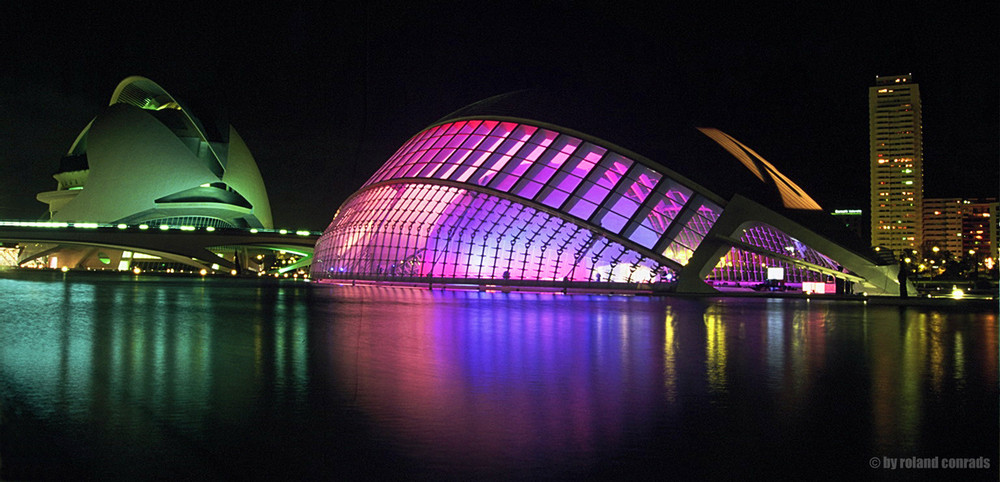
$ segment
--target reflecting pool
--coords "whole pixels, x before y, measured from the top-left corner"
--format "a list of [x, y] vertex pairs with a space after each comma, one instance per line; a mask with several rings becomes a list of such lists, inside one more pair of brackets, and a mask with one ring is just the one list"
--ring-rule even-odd
[[[368, 478], [494, 479], [679, 477], [686, 478], [764, 476], [998, 479], [998, 326], [995, 306], [902, 307], [817, 299], [675, 298], [508, 293], [320, 285], [292, 282], [17, 271], [0, 274], [0, 479], [82, 478]], [[886, 468], [917, 459], [937, 460], [939, 469]], [[983, 468], [945, 469], [939, 465], [956, 460]]]

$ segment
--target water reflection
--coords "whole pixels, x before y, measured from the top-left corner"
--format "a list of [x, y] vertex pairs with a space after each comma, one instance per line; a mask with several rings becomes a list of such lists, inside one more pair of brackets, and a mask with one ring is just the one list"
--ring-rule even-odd
[[[997, 452], [997, 314], [800, 300], [646, 298], [271, 284], [237, 281], [169, 280], [34, 275], [31, 279], [0, 277], [0, 392], [3, 414], [0, 477], [193, 477], [349, 475], [511, 476], [634, 475], [651, 468], [685, 476], [712, 477], [750, 468], [762, 473], [814, 474], [818, 467], [865, 477], [868, 457], [925, 455], [988, 456]], [[777, 465], [762, 453], [785, 454], [780, 460], [803, 460], [797, 465]]]
[[[795, 442], [773, 440], [772, 434], [794, 437], [804, 447], [815, 446], [812, 437], [825, 437], [832, 448], [854, 443], [860, 453], [912, 454], [936, 445], [926, 435], [941, 429], [938, 413], [951, 409], [934, 395], [971, 383], [987, 394], [996, 394], [996, 365], [988, 355], [969, 360], [954, 351], [974, 331], [983, 356], [994, 346], [996, 313], [967, 314], [803, 300], [694, 300], [591, 297], [362, 288], [336, 288], [329, 295], [354, 303], [357, 319], [340, 325], [332, 341], [333, 364], [354, 379], [355, 400], [393, 438], [424, 458], [444, 464], [468, 463], [475, 466], [547, 465], [560, 462], [597, 464], [611, 447], [626, 446], [638, 440], [667, 437], [667, 444], [684, 445], [684, 425], [693, 423], [709, 435], [724, 439], [735, 431], [785, 450], [794, 448]], [[404, 302], [406, 318], [386, 314]], [[997, 420], [995, 407], [982, 405], [989, 420]], [[975, 379], [969, 380], [966, 362], [976, 365]], [[712, 446], [723, 454], [732, 446]], [[965, 422], [956, 434], [973, 425]]]
[[[423, 290], [357, 288], [349, 291], [336, 290], [334, 295], [355, 304], [353, 323], [341, 323], [330, 338], [334, 367], [355, 381], [353, 398], [402, 444], [406, 444], [421, 457], [475, 466], [550, 465], [594, 456], [600, 446], [619, 445], [625, 434], [639, 430], [660, 408], [662, 326], [653, 321], [662, 317], [661, 306], [632, 298], [581, 297], [467, 292], [430, 292]], [[386, 305], [395, 312], [405, 312], [405, 316], [387, 316]]]
[[[872, 392], [872, 414], [876, 446], [886, 451], [908, 453], [921, 448], [928, 424], [937, 421], [928, 415], [928, 405], [941, 400], [948, 400], [967, 390], [997, 391], [996, 366], [997, 313], [962, 313], [924, 312], [908, 308], [875, 307], [866, 311], [868, 344], [870, 348]], [[981, 422], [966, 416], [955, 429]], [[974, 342], [976, 355], [969, 356], [967, 344]], [[944, 415], [963, 418], [960, 410]], [[968, 371], [969, 366], [976, 366], [973, 372]]]
[[[0, 280], [0, 289], [7, 295], [0, 299], [0, 385], [2, 389], [5, 429], [2, 459], [6, 478], [59, 478], [79, 472], [128, 477], [160, 472], [164, 474], [205, 473], [197, 467], [175, 468], [191, 455], [192, 444], [204, 443], [220, 425], [238, 427], [237, 432], [247, 430], [247, 414], [256, 410], [260, 396], [278, 392], [283, 402], [304, 399], [307, 379], [305, 342], [308, 318], [302, 292], [297, 288], [271, 287], [247, 290], [247, 285], [185, 280], [136, 281], [123, 277], [68, 277], [60, 274], [53, 280]], [[64, 458], [61, 464], [52, 464], [52, 457]], [[43, 447], [25, 446], [43, 442]]]
[[663, 363], [664, 367], [663, 371], [665, 396], [668, 403], [673, 404], [677, 402], [678, 392], [678, 368], [676, 332], [678, 331], [675, 311], [672, 306], [667, 306], [665, 310]]
[[727, 354], [726, 337], [726, 324], [723, 320], [725, 313], [724, 307], [717, 305], [707, 310], [704, 316], [706, 328], [706, 367], [708, 384], [713, 391], [721, 392], [727, 388], [726, 378], [726, 358]]

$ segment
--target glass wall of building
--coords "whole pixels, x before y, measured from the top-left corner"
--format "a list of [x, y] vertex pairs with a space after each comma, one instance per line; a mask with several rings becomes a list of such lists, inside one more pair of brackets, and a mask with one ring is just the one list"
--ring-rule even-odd
[[[667, 283], [674, 281], [724, 211], [721, 200], [647, 160], [634, 159], [585, 138], [518, 121], [467, 119], [434, 125], [408, 140], [353, 197], [344, 203], [318, 243], [312, 271], [313, 278], [330, 278], [570, 281], [604, 281], [630, 283]], [[760, 225], [746, 229], [741, 240], [755, 250], [731, 249], [708, 278], [729, 281], [757, 281], [766, 279], [766, 267], [785, 267], [791, 281], [821, 281], [823, 276], [789, 260], [794, 259], [831, 269], [837, 264], [772, 226]]]

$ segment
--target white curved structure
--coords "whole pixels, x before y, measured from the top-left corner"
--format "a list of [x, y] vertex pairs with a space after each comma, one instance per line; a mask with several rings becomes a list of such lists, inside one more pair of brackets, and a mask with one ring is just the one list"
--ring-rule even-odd
[[267, 194], [255, 161], [238, 133], [230, 125], [206, 126], [182, 103], [153, 81], [143, 77], [133, 76], [125, 79], [116, 88], [107, 109], [90, 122], [77, 138], [54, 177], [58, 182], [57, 190], [37, 194], [37, 200], [48, 204], [51, 220], [119, 223], [180, 224], [199, 226], [272, 228], [273, 224]]

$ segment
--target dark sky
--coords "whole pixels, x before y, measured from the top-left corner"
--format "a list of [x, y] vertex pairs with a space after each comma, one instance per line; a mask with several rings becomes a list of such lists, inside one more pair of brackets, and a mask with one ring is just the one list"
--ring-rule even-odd
[[922, 92], [926, 196], [997, 197], [1000, 183], [998, 145], [998, 3], [966, 1], [931, 9], [876, 1], [863, 8], [839, 5], [798, 10], [732, 9], [701, 5], [698, 11], [607, 2], [431, 2], [333, 2], [320, 9], [257, 7], [185, 9], [160, 5], [59, 14], [31, 7], [1, 6], [0, 155], [0, 217], [38, 219], [46, 210], [34, 194], [56, 187], [51, 175], [80, 130], [106, 105], [117, 83], [129, 75], [145, 75], [190, 104], [224, 106], [230, 122], [246, 141], [261, 168], [277, 226], [322, 230], [342, 201], [358, 188], [407, 138], [448, 113], [485, 97], [521, 89], [606, 92], [646, 107], [637, 122], [653, 126], [683, 119], [725, 130], [774, 163], [827, 208], [868, 206], [868, 130], [867, 89], [877, 75], [912, 73]]

